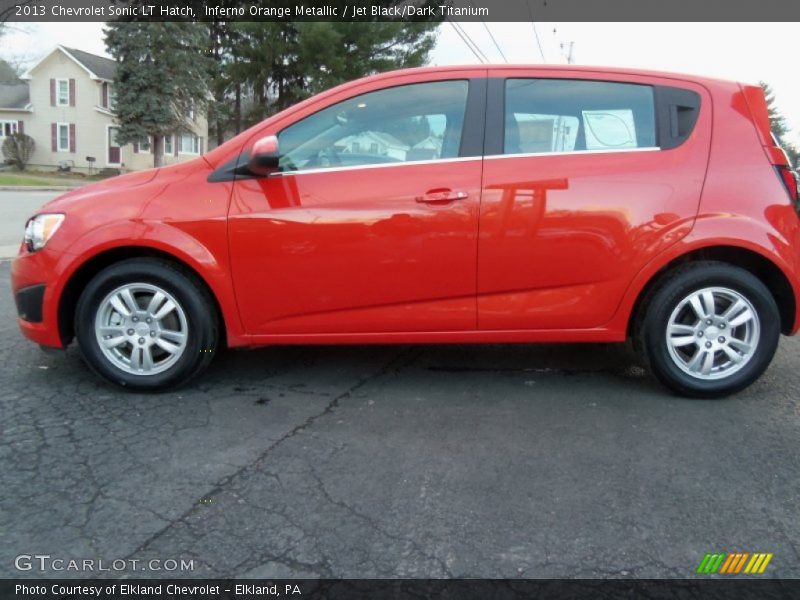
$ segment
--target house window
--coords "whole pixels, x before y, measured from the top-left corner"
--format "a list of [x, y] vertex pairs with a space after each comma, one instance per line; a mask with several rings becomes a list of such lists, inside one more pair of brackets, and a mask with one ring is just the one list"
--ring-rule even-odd
[[6, 137], [18, 132], [18, 122], [14, 121], [2, 120], [0, 123], [0, 137]]
[[197, 135], [191, 134], [183, 134], [180, 138], [179, 153], [186, 154], [200, 154], [200, 139]]
[[173, 135], [169, 135], [164, 137], [164, 154], [168, 155], [172, 155], [174, 151], [173, 140]]
[[194, 102], [192, 101], [191, 100], [185, 111], [184, 115], [187, 119], [194, 120], [195, 120], [195, 113]]
[[69, 106], [69, 79], [56, 79], [56, 102], [57, 106]]
[[70, 152], [69, 135], [69, 124], [65, 123], [57, 123], [57, 150], [60, 152]]
[[115, 97], [114, 90], [112, 86], [109, 82], [102, 82], [101, 87], [101, 105], [105, 108], [110, 110], [114, 108], [115, 102]]
[[150, 137], [146, 137], [138, 141], [136, 149], [136, 153], [149, 153], [151, 148]]

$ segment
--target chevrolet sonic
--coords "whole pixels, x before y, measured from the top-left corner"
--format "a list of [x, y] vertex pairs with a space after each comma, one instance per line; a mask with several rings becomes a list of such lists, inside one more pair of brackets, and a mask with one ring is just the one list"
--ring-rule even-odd
[[800, 227], [797, 184], [786, 156], [771, 134], [765, 98], [760, 87], [691, 76], [619, 69], [552, 66], [482, 66], [412, 69], [381, 74], [339, 86], [273, 116], [192, 162], [117, 177], [61, 195], [29, 220], [11, 276], [22, 334], [44, 347], [64, 348], [75, 338], [87, 363], [100, 376], [134, 390], [160, 390], [182, 384], [206, 368], [220, 344], [237, 347], [289, 344], [620, 342], [630, 339], [656, 379], [681, 395], [718, 398], [745, 388], [767, 369], [782, 334], [795, 334], [800, 326]]

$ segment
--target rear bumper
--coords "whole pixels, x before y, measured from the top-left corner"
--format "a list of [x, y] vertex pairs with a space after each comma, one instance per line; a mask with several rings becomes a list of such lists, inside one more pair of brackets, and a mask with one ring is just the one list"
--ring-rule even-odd
[[34, 253], [30, 253], [24, 250], [11, 264], [11, 283], [18, 314], [17, 321], [23, 336], [43, 346], [58, 348], [64, 347], [60, 337], [58, 319], [56, 288], [57, 277], [56, 268], [58, 257], [44, 249]]

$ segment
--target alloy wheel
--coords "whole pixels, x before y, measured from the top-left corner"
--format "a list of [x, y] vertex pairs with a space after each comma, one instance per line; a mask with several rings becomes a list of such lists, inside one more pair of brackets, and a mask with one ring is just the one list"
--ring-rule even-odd
[[108, 294], [101, 302], [95, 318], [95, 337], [104, 356], [116, 367], [128, 373], [143, 376], [155, 375], [168, 369], [178, 361], [186, 349], [189, 330], [185, 312], [176, 298], [163, 288], [148, 283], [133, 283], [119, 287]]

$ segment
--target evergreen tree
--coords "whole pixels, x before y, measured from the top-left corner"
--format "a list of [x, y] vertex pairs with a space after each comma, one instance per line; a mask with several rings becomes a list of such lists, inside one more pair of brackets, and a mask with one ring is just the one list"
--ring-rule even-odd
[[790, 131], [790, 128], [785, 118], [778, 110], [776, 104], [776, 100], [774, 92], [768, 84], [763, 81], [759, 83], [764, 91], [767, 106], [771, 129], [773, 133], [780, 143], [786, 152], [793, 166], [797, 165], [798, 156], [800, 153], [796, 147], [788, 141], [787, 137]]
[[[344, 82], [370, 74], [400, 68], [425, 65], [435, 42], [436, 22], [305, 22], [233, 22], [225, 24], [225, 39], [218, 40], [220, 52], [216, 59], [221, 66], [213, 84], [222, 90], [234, 108], [227, 127], [238, 132], [244, 127], [288, 107], [309, 96]], [[250, 99], [249, 106], [245, 106], [241, 96], [246, 92]]]
[[136, 142], [152, 137], [153, 143], [154, 167], [163, 164], [163, 136], [187, 131], [187, 115], [191, 110], [201, 114], [206, 111], [209, 93], [210, 60], [207, 55], [209, 34], [205, 24], [177, 22], [110, 22], [105, 30], [107, 51], [118, 61], [114, 83], [116, 120], [119, 126], [117, 141], [121, 144]]

